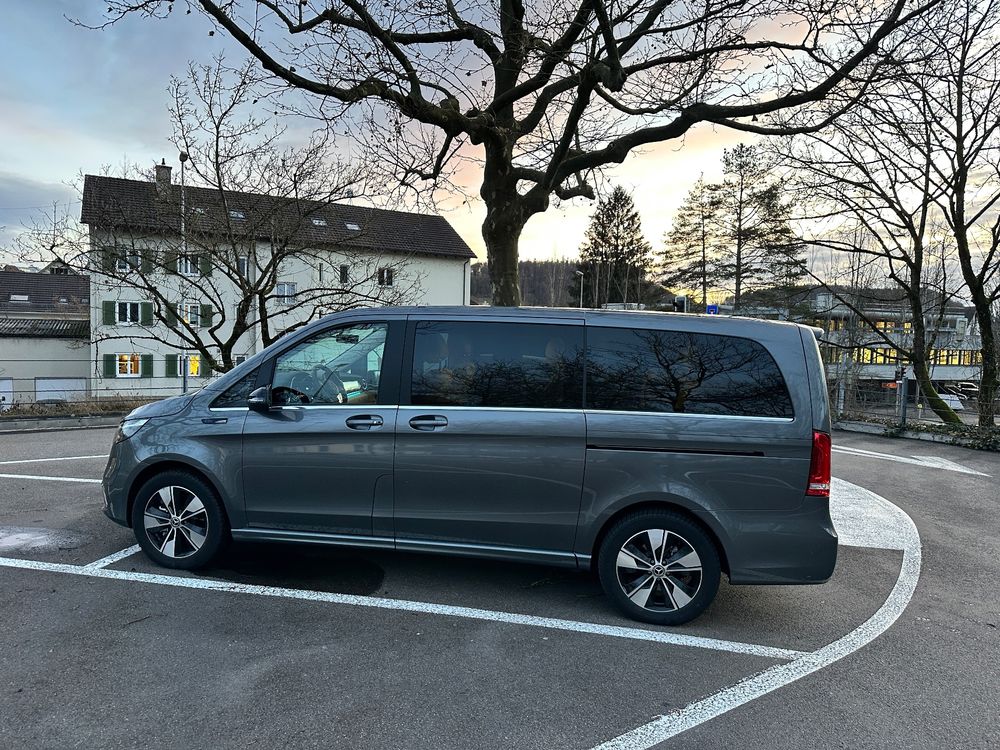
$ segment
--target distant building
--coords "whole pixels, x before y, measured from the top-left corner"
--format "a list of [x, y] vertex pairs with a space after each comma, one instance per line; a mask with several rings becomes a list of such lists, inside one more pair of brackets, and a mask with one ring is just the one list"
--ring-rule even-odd
[[90, 337], [90, 280], [87, 276], [11, 271], [0, 271], [0, 408], [6, 409], [15, 403], [29, 403], [39, 400], [71, 401], [86, 398], [89, 390]]
[[[420, 290], [410, 304], [448, 305], [469, 304], [469, 264], [474, 254], [443, 217], [347, 205], [289, 201], [261, 194], [228, 192], [180, 186], [172, 181], [170, 166], [158, 165], [154, 183], [89, 175], [85, 176], [81, 221], [89, 227], [91, 254], [90, 303], [92, 390], [96, 395], [164, 396], [180, 392], [186, 371], [192, 388], [200, 387], [212, 374], [203, 358], [166, 325], [157, 321], [167, 307], [169, 317], [202, 332], [215, 326], [223, 339], [232, 331], [231, 317], [219, 314], [219, 308], [230, 312], [243, 297], [236, 284], [244, 279], [253, 282], [262, 262], [273, 256], [275, 224], [295, 215], [295, 241], [309, 247], [309, 261], [294, 256], [266, 273], [275, 273], [274, 299], [269, 302], [270, 329], [281, 333], [313, 315], [323, 306], [300, 307], [303, 290], [347, 288], [362, 264], [373, 288], [388, 289], [410, 283]], [[236, 280], [230, 263], [221, 274], [217, 256], [188, 244], [195, 233], [211, 238], [239, 261]], [[115, 272], [141, 274], [145, 280], [154, 279], [159, 298], [143, 297], [141, 288], [114, 282]], [[239, 338], [234, 354], [238, 362], [264, 346], [257, 328]], [[201, 293], [210, 279], [214, 300]]]

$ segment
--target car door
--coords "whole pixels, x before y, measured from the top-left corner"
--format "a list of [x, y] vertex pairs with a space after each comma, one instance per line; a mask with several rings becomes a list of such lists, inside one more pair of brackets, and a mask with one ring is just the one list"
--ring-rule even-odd
[[392, 467], [403, 319], [355, 321], [326, 328], [285, 348], [263, 366], [262, 380], [270, 387], [272, 409], [248, 414], [244, 429], [244, 490], [248, 525], [277, 530], [369, 537], [373, 534], [373, 515], [381, 516], [387, 527], [391, 516]]
[[501, 320], [427, 318], [409, 322], [396, 436], [394, 525], [397, 547], [464, 551], [539, 559], [574, 561], [572, 550], [579, 508], [585, 456], [585, 422], [582, 410], [583, 327], [579, 321], [560, 319]]

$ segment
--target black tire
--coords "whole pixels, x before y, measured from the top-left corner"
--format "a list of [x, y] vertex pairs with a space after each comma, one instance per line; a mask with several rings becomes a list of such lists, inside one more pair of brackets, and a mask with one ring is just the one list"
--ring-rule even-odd
[[[230, 527], [221, 503], [214, 489], [199, 477], [181, 470], [170, 470], [156, 475], [144, 483], [136, 495], [132, 510], [132, 526], [136, 539], [145, 553], [160, 566], [177, 569], [193, 570], [204, 567], [212, 561], [230, 539]], [[174, 544], [170, 544], [169, 534], [174, 536]], [[174, 508], [176, 512], [169, 511], [168, 506]], [[201, 504], [199, 510], [194, 501]]]
[[[701, 526], [681, 514], [665, 510], [643, 510], [627, 515], [615, 523], [604, 538], [598, 551], [597, 567], [602, 586], [607, 596], [620, 611], [632, 619], [659, 625], [674, 626], [689, 622], [701, 614], [715, 598], [721, 577], [720, 558], [714, 542]], [[658, 539], [660, 558], [656, 558], [657, 549], [653, 539]], [[671, 576], [670, 569], [679, 571]], [[623, 565], [619, 566], [620, 551]], [[632, 592], [632, 599], [626, 589]]]

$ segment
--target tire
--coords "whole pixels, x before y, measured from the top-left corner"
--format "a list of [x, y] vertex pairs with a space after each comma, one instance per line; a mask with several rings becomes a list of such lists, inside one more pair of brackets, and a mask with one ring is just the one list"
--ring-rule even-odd
[[169, 470], [155, 476], [143, 484], [136, 495], [132, 510], [132, 528], [139, 544], [147, 555], [160, 566], [177, 569], [193, 570], [206, 566], [215, 558], [230, 537], [229, 524], [217, 494], [205, 481], [185, 471]]
[[599, 548], [597, 565], [602, 587], [613, 604], [629, 618], [658, 625], [675, 626], [689, 622], [701, 614], [715, 598], [721, 577], [720, 559], [715, 543], [698, 524], [680, 514], [671, 511], [645, 510], [630, 514], [616, 522], [604, 538]]

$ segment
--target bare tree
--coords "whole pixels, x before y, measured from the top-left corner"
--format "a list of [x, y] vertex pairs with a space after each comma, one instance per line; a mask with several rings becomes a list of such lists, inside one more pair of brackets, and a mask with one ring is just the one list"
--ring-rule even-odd
[[[771, 135], [821, 127], [831, 113], [809, 118], [807, 109], [817, 101], [835, 102], [834, 115], [865, 88], [865, 78], [884, 60], [883, 42], [938, 0], [875, 0], [862, 6], [851, 0], [750, 0], [746, 2], [647, 0], [624, 4], [585, 0], [525, 4], [522, 0], [450, 0], [444, 3], [284, 0], [188, 0], [260, 62], [278, 88], [306, 92], [309, 114], [330, 122], [365, 123], [349, 131], [379, 153], [370, 160], [390, 167], [405, 186], [445, 180], [465, 160], [475, 161], [483, 174], [479, 193], [487, 208], [483, 228], [495, 305], [518, 305], [518, 242], [526, 222], [556, 199], [593, 198], [602, 171], [645, 145], [682, 138], [694, 125], [705, 123]], [[131, 14], [162, 18], [179, 5], [162, 0], [109, 0], [104, 26]]]
[[313, 136], [301, 147], [283, 147], [284, 130], [250, 112], [256, 80], [250, 63], [231, 71], [219, 58], [212, 65], [190, 68], [185, 78], [170, 82], [172, 143], [185, 157], [189, 184], [182, 188], [159, 175], [143, 191], [127, 181], [84, 178], [83, 226], [68, 214], [57, 214], [21, 236], [21, 256], [62, 260], [79, 272], [91, 274], [96, 283], [95, 299], [105, 298], [104, 323], [121, 322], [116, 298], [139, 297], [135, 310], [124, 309], [129, 328], [107, 328], [94, 339], [156, 340], [176, 349], [197, 352], [207, 369], [228, 371], [253, 337], [263, 346], [329, 312], [376, 304], [398, 304], [414, 297], [422, 280], [405, 255], [384, 253], [374, 242], [370, 208], [338, 204], [345, 198], [363, 192], [365, 171], [335, 159], [326, 136]]
[[[908, 303], [913, 334], [907, 343], [888, 335], [846, 297], [840, 297], [876, 335], [912, 363], [914, 375], [931, 408], [944, 422], [959, 423], [960, 419], [936, 392], [931, 379], [929, 323], [932, 319], [927, 306], [927, 292], [936, 264], [942, 264], [940, 248], [936, 259], [932, 246], [936, 196], [930, 184], [933, 167], [931, 158], [909, 158], [911, 154], [892, 139], [904, 116], [899, 105], [898, 82], [883, 86], [821, 133], [799, 135], [787, 140], [769, 142], [778, 159], [793, 170], [807, 221], [807, 239], [816, 247], [825, 247], [865, 259], [902, 290]], [[912, 122], [907, 125], [929, 137], [927, 123]], [[827, 283], [813, 271], [815, 280]]]

